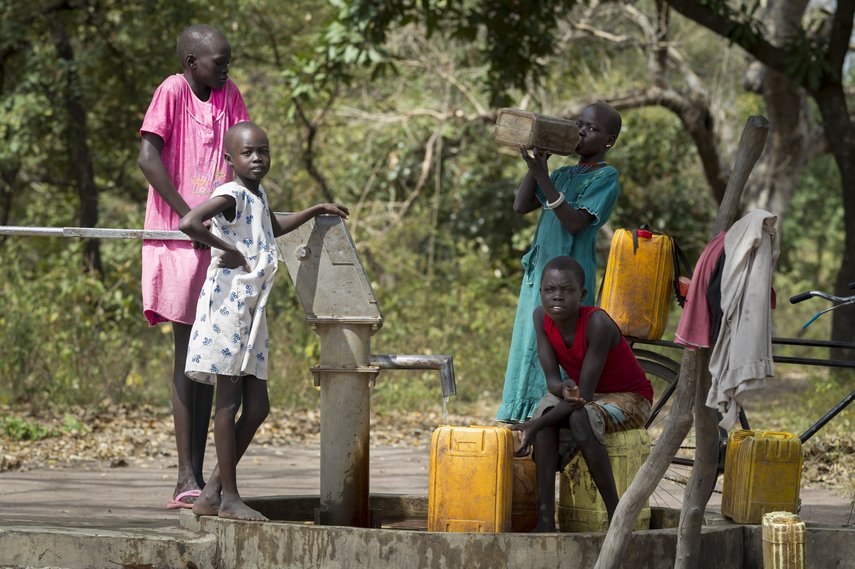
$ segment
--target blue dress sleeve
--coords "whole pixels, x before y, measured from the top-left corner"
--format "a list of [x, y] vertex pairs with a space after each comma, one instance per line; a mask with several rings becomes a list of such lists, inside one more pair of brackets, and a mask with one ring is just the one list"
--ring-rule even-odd
[[[550, 174], [550, 179], [557, 188], [556, 180], [561, 173], [572, 166], [563, 166], [559, 168], [554, 170]], [[535, 196], [540, 202], [544, 206], [546, 205], [547, 201], [544, 193], [540, 186], [536, 184], [535, 191]]]
[[600, 227], [607, 221], [611, 214], [620, 192], [617, 170], [609, 166], [598, 171], [587, 180], [574, 199], [568, 201], [574, 209], [587, 211], [595, 218], [591, 225], [595, 227]]

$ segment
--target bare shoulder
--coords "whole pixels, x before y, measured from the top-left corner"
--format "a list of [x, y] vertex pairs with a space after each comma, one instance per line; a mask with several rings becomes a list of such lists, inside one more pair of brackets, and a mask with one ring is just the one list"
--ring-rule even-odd
[[543, 323], [544, 319], [544, 311], [542, 307], [538, 305], [533, 311], [533, 321], [536, 331], [543, 331], [544, 327]]
[[619, 342], [621, 335], [620, 329], [617, 325], [605, 310], [599, 309], [592, 313], [589, 318], [587, 336], [589, 342], [596, 341], [605, 341], [610, 347], [614, 347]]

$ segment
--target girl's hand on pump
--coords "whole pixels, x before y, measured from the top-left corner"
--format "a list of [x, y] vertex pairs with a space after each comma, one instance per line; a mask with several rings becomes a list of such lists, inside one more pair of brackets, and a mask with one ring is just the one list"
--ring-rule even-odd
[[319, 205], [322, 214], [332, 215], [336, 215], [345, 219], [347, 219], [350, 213], [348, 208], [340, 204], [334, 203], [324, 203]]

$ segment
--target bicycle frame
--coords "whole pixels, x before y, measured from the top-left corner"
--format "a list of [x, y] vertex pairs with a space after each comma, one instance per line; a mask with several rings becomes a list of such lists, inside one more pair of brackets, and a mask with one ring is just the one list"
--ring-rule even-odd
[[[773, 361], [777, 363], [816, 366], [834, 368], [855, 368], [855, 361], [820, 358], [813, 358], [773, 355]], [[818, 420], [805, 430], [799, 437], [802, 443], [806, 442], [836, 416], [850, 405], [855, 398], [855, 390], [845, 396]], [[787, 345], [817, 348], [839, 348], [855, 350], [855, 343], [827, 340], [808, 340], [796, 338], [788, 338], [772, 337], [772, 345]], [[634, 338], [628, 338], [631, 344], [644, 344], [679, 349], [685, 349], [684, 345], [668, 340], [649, 340]], [[816, 316], [801, 328], [805, 328], [816, 319]], [[658, 358], [670, 359], [665, 356], [657, 354]], [[845, 303], [850, 304], [855, 303], [855, 298]], [[747, 419], [742, 425], [748, 427]], [[645, 350], [645, 354], [656, 354]], [[831, 296], [823, 294], [823, 298]], [[834, 308], [845, 304], [837, 304]], [[820, 296], [813, 291], [814, 295]]]
[[[663, 425], [659, 416], [666, 408], [675, 391], [679, 377], [682, 358], [674, 358], [646, 346], [656, 346], [684, 350], [686, 346], [667, 340], [651, 340], [625, 337], [651, 381], [657, 381], [656, 396], [646, 428], [661, 431]], [[670, 484], [686, 485], [691, 475], [691, 469], [695, 466], [694, 445], [694, 435], [688, 433], [662, 479]], [[775, 354], [773, 349], [772, 359], [775, 363], [855, 369], [855, 360], [847, 360], [813, 357], [796, 357]], [[804, 340], [798, 332], [795, 338], [772, 337], [772, 346], [792, 346], [810, 348], [832, 348], [855, 351], [855, 342]], [[852, 390], [802, 433], [798, 436], [801, 443], [806, 442], [855, 400], [855, 390]], [[800, 330], [804, 330], [825, 313], [845, 305], [855, 304], [855, 297], [838, 297], [819, 291], [811, 291], [791, 297], [790, 302], [795, 303], [817, 296], [830, 301], [835, 305], [816, 313]], [[724, 470], [729, 438], [727, 432], [719, 426], [717, 481]], [[742, 429], [751, 429], [744, 409], [739, 406], [739, 423]], [[672, 491], [666, 487], [663, 492], [670, 497]], [[855, 283], [851, 283], [848, 288], [855, 291]], [[723, 491], [713, 487], [712, 492]]]

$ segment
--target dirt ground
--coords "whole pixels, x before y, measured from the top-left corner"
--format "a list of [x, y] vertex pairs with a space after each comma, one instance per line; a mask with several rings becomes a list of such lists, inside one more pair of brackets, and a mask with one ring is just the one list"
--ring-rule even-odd
[[[109, 468], [119, 468], [143, 461], [176, 462], [171, 416], [168, 409], [145, 406], [115, 405], [106, 401], [93, 409], [76, 408], [59, 411], [37, 413], [27, 409], [0, 407], [0, 472], [66, 468], [96, 464]], [[852, 420], [850, 407], [833, 420], [836, 427], [823, 430], [806, 444], [802, 488], [829, 490], [852, 501], [855, 493], [855, 434], [848, 426]], [[436, 412], [372, 414], [371, 447], [429, 448], [432, 431], [440, 424], [493, 424], [493, 407], [487, 403], [468, 407], [472, 414], [442, 416], [440, 403]], [[810, 379], [792, 375], [769, 384], [766, 389], [750, 394], [746, 402], [753, 428], [764, 430], [793, 430], [792, 409], [799, 409], [815, 388]], [[274, 407], [253, 442], [253, 447], [264, 448], [293, 447], [316, 447], [320, 441], [320, 418], [318, 410], [287, 410]], [[213, 437], [210, 433], [209, 440], [212, 449]], [[452, 411], [457, 407], [453, 402], [450, 407]]]

